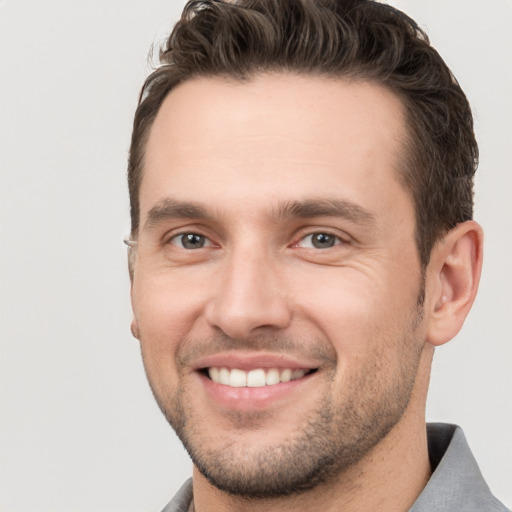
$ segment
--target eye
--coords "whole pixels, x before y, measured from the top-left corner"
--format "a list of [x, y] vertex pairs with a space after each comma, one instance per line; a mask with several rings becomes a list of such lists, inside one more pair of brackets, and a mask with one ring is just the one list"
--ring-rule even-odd
[[170, 239], [170, 243], [175, 246], [181, 248], [189, 250], [199, 249], [211, 246], [211, 241], [205, 236], [201, 234], [191, 232], [189, 233], [182, 233], [174, 236]]
[[342, 243], [342, 240], [338, 237], [330, 233], [322, 232], [316, 232], [308, 235], [301, 239], [297, 244], [298, 247], [307, 248], [321, 249], [325, 249], [333, 247]]

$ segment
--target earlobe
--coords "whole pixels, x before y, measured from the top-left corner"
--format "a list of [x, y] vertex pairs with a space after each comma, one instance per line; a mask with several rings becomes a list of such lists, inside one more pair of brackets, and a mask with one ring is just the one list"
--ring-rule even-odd
[[139, 332], [137, 320], [134, 318], [133, 318], [130, 326], [132, 335], [134, 338], [139, 339]]
[[483, 232], [480, 226], [474, 221], [469, 221], [459, 224], [451, 230], [434, 247], [428, 271], [428, 278], [431, 290], [431, 308], [426, 341], [436, 346], [441, 345], [452, 339], [459, 332], [474, 301], [479, 283], [482, 264], [483, 240]]
[[[139, 339], [139, 332], [138, 323], [134, 313], [133, 312], [132, 322], [131, 320], [130, 329], [133, 337], [137, 339]], [[133, 289], [134, 285], [133, 278], [133, 269], [129, 261], [130, 281], [130, 297], [132, 305], [132, 311], [133, 309]]]

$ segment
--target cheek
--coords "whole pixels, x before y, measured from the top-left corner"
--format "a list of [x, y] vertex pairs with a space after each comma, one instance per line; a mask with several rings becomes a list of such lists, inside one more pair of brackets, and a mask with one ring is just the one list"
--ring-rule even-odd
[[167, 276], [160, 276], [153, 278], [146, 278], [139, 276], [134, 279], [132, 293], [132, 304], [134, 316], [137, 322], [143, 359], [148, 376], [164, 375], [171, 376], [175, 371], [175, 357], [180, 343], [187, 334], [198, 317], [198, 302], [201, 295], [201, 286], [189, 287], [186, 294], [183, 290], [185, 283], [179, 279], [171, 279]]
[[360, 357], [365, 353], [392, 349], [406, 336], [411, 323], [411, 315], [415, 313], [417, 295], [419, 290], [419, 276], [404, 276], [397, 272], [378, 272], [369, 268], [344, 268], [340, 269], [327, 269], [323, 274], [319, 272], [309, 277], [303, 276], [303, 280], [295, 285], [292, 296], [297, 298], [297, 306], [301, 310], [300, 314], [318, 327], [335, 348], [341, 360]]
[[174, 333], [178, 338], [184, 328], [189, 325], [197, 315], [206, 296], [207, 280], [182, 276], [178, 273], [166, 271], [151, 276], [142, 274], [135, 277], [132, 292], [132, 305], [140, 330], [157, 334], [161, 332], [164, 338], [172, 337]]

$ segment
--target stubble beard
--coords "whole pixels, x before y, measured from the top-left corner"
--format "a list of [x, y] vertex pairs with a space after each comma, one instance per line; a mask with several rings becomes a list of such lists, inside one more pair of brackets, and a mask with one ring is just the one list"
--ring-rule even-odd
[[215, 487], [230, 494], [247, 499], [264, 499], [297, 495], [338, 478], [359, 461], [385, 436], [400, 419], [406, 407], [407, 399], [400, 402], [390, 397], [389, 402], [397, 405], [392, 411], [386, 405], [370, 411], [361, 411], [361, 406], [349, 402], [341, 410], [335, 411], [331, 398], [326, 397], [322, 402], [288, 439], [277, 446], [273, 443], [256, 451], [236, 441], [228, 442], [219, 449], [208, 449], [208, 439], [187, 427], [188, 421], [175, 423], [175, 414], [167, 417], [200, 473]]
[[[160, 392], [150, 383], [158, 405], [184, 445], [196, 467], [212, 485], [227, 493], [249, 499], [272, 498], [295, 495], [337, 478], [362, 459], [381, 441], [400, 420], [408, 406], [414, 386], [422, 350], [415, 331], [421, 319], [421, 311], [418, 311], [401, 346], [399, 376], [392, 381], [383, 382], [385, 363], [377, 355], [356, 373], [343, 391], [344, 399], [337, 404], [333, 395], [326, 392], [316, 407], [297, 426], [294, 432], [278, 445], [271, 443], [257, 450], [239, 441], [245, 429], [256, 430], [259, 422], [268, 426], [268, 418], [258, 412], [251, 418], [243, 413], [235, 414], [230, 418], [235, 429], [239, 429], [240, 436], [225, 436], [229, 439], [219, 448], [208, 429], [208, 418], [192, 408], [185, 388], [179, 387], [172, 395]], [[336, 374], [336, 360], [331, 369], [325, 372], [327, 381], [332, 381]], [[268, 435], [268, 430], [261, 435]]]

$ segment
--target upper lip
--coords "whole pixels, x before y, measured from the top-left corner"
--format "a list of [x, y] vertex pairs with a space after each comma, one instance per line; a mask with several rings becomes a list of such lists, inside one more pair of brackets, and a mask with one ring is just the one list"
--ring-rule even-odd
[[237, 351], [229, 351], [198, 358], [193, 365], [194, 370], [201, 370], [212, 367], [224, 367], [232, 369], [236, 368], [242, 370], [249, 371], [253, 369], [287, 368], [292, 369], [314, 369], [319, 366], [313, 362], [304, 360], [285, 354], [279, 354], [263, 352], [258, 352], [252, 353]]

